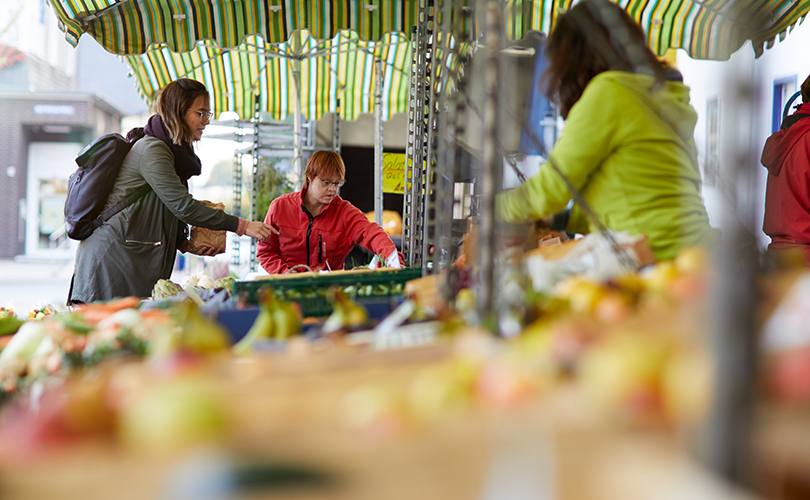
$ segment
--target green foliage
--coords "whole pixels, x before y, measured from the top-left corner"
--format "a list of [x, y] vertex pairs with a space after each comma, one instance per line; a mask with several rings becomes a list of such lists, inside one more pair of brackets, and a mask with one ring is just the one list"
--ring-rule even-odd
[[[285, 174], [277, 168], [282, 158], [259, 158], [258, 167], [258, 189], [257, 212], [254, 218], [258, 220], [263, 220], [272, 201], [282, 194], [292, 192], [293, 186]], [[215, 164], [205, 186], [222, 186], [233, 187], [233, 162], [229, 160], [221, 160]], [[241, 215], [246, 218], [250, 214], [252, 185], [251, 181], [252, 163], [252, 157], [245, 155], [243, 159], [243, 177]], [[232, 200], [224, 200], [228, 212], [233, 213]]]
[[286, 174], [280, 171], [276, 166], [279, 162], [281, 158], [259, 158], [258, 167], [258, 181], [257, 210], [256, 219], [263, 220], [266, 215], [271, 202], [283, 194], [292, 192], [293, 186]]

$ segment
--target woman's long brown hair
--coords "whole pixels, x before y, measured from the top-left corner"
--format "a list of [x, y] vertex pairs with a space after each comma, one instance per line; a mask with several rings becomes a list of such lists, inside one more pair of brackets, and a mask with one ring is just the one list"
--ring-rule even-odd
[[[667, 66], [656, 57], [648, 47], [643, 29], [619, 6], [607, 0], [584, 0], [559, 18], [548, 40], [546, 54], [549, 64], [543, 76], [546, 94], [553, 101], [558, 101], [561, 117], [566, 118], [573, 105], [578, 101], [589, 82], [599, 73], [612, 70], [651, 74], [659, 82], [665, 81]], [[617, 38], [623, 42], [617, 43]]]
[[170, 83], [162, 89], [157, 98], [155, 109], [162, 119], [174, 143], [178, 145], [192, 142], [194, 135], [185, 122], [184, 117], [186, 112], [191, 108], [198, 97], [203, 96], [205, 100], [205, 107], [209, 106], [209, 94], [204, 84], [196, 80], [181, 78]]

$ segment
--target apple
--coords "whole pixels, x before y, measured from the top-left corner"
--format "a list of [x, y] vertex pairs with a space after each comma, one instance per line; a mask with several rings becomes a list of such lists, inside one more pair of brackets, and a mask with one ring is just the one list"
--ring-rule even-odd
[[381, 383], [370, 383], [354, 388], [343, 396], [339, 404], [338, 413], [340, 421], [346, 428], [360, 433], [373, 441], [384, 441], [402, 434], [408, 426], [405, 396], [399, 388], [391, 384]]
[[660, 386], [661, 378], [671, 350], [669, 341], [660, 337], [644, 333], [621, 333], [609, 336], [584, 354], [579, 365], [578, 377], [584, 390], [595, 402], [610, 411], [635, 418], [660, 412]]
[[682, 349], [670, 358], [663, 372], [661, 388], [664, 409], [670, 421], [676, 423], [690, 427], [700, 424], [708, 414], [711, 408], [713, 391], [713, 366], [709, 356], [704, 348], [693, 348], [691, 349]]
[[185, 448], [219, 441], [224, 437], [227, 430], [227, 417], [223, 402], [210, 392], [210, 382], [202, 377], [189, 376], [148, 386], [122, 409], [119, 426], [119, 437], [123, 445], [129, 449], [151, 453], [169, 453]]
[[674, 260], [674, 265], [679, 272], [684, 273], [701, 273], [706, 271], [709, 267], [711, 259], [709, 253], [703, 247], [688, 247], [679, 251]]
[[766, 364], [765, 373], [766, 385], [770, 394], [778, 400], [790, 404], [800, 404], [810, 402], [810, 345], [781, 351], [772, 355]]

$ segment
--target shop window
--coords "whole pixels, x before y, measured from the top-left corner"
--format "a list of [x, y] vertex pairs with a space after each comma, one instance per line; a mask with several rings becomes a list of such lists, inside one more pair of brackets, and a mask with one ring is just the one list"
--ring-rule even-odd
[[774, 83], [772, 125], [772, 133], [776, 132], [780, 129], [784, 108], [791, 96], [795, 93], [797, 85], [797, 78], [795, 74], [793, 76], [777, 80]]

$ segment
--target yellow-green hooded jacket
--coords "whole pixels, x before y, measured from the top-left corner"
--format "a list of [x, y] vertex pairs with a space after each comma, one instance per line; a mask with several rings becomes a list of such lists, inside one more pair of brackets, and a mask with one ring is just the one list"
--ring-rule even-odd
[[[697, 115], [689, 103], [689, 88], [678, 82], [666, 82], [658, 91], [649, 91], [655, 81], [649, 76], [609, 70], [594, 77], [569, 113], [564, 131], [549, 155], [579, 191], [607, 228], [617, 231], [646, 235], [657, 260], [671, 260], [681, 248], [695, 245], [710, 246], [718, 232], [709, 226], [708, 217], [700, 195], [701, 182], [693, 136]], [[563, 180], [548, 164], [544, 164], [539, 173], [517, 188], [499, 195], [497, 201], [499, 218], [511, 222], [527, 222], [561, 211], [572, 197]], [[578, 207], [573, 208], [567, 231], [585, 233], [597, 229], [585, 219]]]

